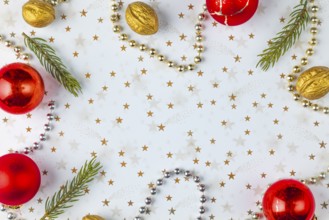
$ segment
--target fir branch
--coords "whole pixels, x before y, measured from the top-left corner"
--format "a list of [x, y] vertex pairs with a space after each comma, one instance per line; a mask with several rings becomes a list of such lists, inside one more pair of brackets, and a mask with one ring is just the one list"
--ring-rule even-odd
[[263, 50], [262, 54], [258, 55], [260, 57], [260, 61], [258, 62], [257, 67], [259, 66], [265, 71], [274, 66], [279, 60], [297, 41], [300, 37], [302, 32], [306, 27], [310, 19], [308, 11], [308, 0], [300, 0], [300, 4], [294, 7], [293, 11], [290, 15], [290, 19], [287, 25], [283, 27], [282, 31], [277, 33], [276, 37], [271, 40], [267, 49]]
[[32, 38], [23, 33], [25, 45], [36, 55], [40, 62], [45, 68], [58, 82], [64, 86], [64, 88], [77, 97], [81, 90], [81, 86], [78, 81], [74, 78], [63, 63], [61, 59], [57, 56], [55, 50], [47, 44], [45, 39], [39, 38]]
[[66, 209], [72, 207], [74, 202], [78, 201], [79, 197], [83, 196], [85, 194], [85, 190], [88, 186], [88, 185], [94, 178], [102, 167], [100, 163], [96, 161], [96, 157], [91, 160], [85, 162], [84, 166], [80, 169], [78, 173], [71, 181], [72, 182], [67, 181], [64, 186], [61, 187], [59, 191], [55, 193], [52, 197], [48, 197], [45, 204], [45, 215], [39, 220], [53, 220], [58, 218], [58, 216], [64, 213]]

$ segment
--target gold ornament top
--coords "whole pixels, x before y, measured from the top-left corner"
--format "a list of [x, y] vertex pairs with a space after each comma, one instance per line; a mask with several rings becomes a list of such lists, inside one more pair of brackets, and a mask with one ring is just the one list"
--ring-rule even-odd
[[155, 11], [152, 7], [145, 3], [141, 2], [134, 2], [130, 4], [129, 4], [126, 10], [126, 14], [125, 15], [127, 23], [133, 31], [139, 34], [144, 35], [150, 35], [155, 34], [158, 30], [159, 26], [158, 17]]
[[90, 214], [86, 215], [86, 216], [81, 219], [83, 220], [105, 220], [105, 219], [97, 215], [88, 215]]
[[313, 100], [321, 98], [326, 95], [329, 91], [329, 68], [320, 66], [316, 66], [309, 69], [300, 75], [297, 81], [296, 88], [299, 93], [304, 97], [310, 100]]
[[23, 5], [22, 11], [22, 15], [25, 21], [29, 24], [34, 27], [40, 28], [45, 27], [52, 23], [55, 19], [55, 10], [53, 6], [49, 3], [41, 0], [29, 0], [28, 2]]

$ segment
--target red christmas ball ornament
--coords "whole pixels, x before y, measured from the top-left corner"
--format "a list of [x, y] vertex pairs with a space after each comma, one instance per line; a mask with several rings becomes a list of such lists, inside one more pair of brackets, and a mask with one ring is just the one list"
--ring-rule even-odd
[[277, 182], [271, 185], [266, 192], [263, 198], [263, 209], [265, 217], [269, 220], [286, 220], [290, 219], [301, 220], [312, 220], [314, 216], [315, 208], [315, 201], [312, 193], [308, 187], [304, 184], [298, 181], [291, 179], [285, 179]]
[[10, 206], [18, 206], [23, 204], [27, 202], [33, 198], [38, 191], [40, 187], [41, 181], [41, 176], [40, 171], [38, 167], [34, 161], [28, 157], [22, 154], [12, 153], [14, 154], [8, 154], [0, 157], [0, 203]]
[[40, 75], [35, 69], [28, 65], [23, 63], [13, 63], [8, 65], [7, 65], [0, 69], [0, 108], [9, 113], [16, 114], [23, 114], [29, 112], [38, 106], [41, 102], [43, 98], [45, 90], [43, 80]]
[[255, 13], [258, 7], [259, 0], [206, 0], [206, 2], [207, 8], [212, 17], [217, 21], [222, 24], [232, 26], [240, 25], [248, 21]]

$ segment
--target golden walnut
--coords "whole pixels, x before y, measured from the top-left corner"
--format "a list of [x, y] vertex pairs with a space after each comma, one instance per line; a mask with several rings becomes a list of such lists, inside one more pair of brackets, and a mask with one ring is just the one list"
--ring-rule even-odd
[[158, 17], [155, 11], [152, 7], [145, 3], [141, 2], [134, 2], [130, 4], [129, 4], [127, 8], [125, 16], [126, 16], [126, 20], [131, 29], [135, 32], [142, 35], [150, 35], [154, 34], [158, 31], [159, 25], [158, 21]]
[[105, 219], [97, 215], [88, 215], [82, 218], [84, 219], [81, 220], [105, 220]]
[[296, 88], [300, 95], [310, 100], [313, 100], [321, 98], [326, 95], [329, 91], [329, 68], [320, 66], [316, 66], [318, 67], [313, 67], [307, 70], [299, 76], [298, 80], [297, 81]]
[[55, 20], [55, 10], [53, 6], [49, 3], [45, 2], [41, 0], [29, 0], [28, 2], [23, 5], [22, 12], [23, 17], [26, 22], [32, 26], [38, 28], [45, 27], [50, 24]]

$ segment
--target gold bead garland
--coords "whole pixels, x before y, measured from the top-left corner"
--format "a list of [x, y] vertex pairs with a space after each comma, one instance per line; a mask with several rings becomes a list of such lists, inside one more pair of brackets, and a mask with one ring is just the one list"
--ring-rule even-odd
[[318, 20], [317, 13], [319, 9], [320, 8], [316, 5], [314, 0], [308, 0], [311, 4], [310, 10], [311, 14], [311, 18], [310, 18], [312, 26], [311, 26], [310, 30], [311, 38], [308, 43], [309, 44], [309, 48], [305, 51], [305, 56], [301, 58], [300, 65], [297, 65], [293, 67], [291, 74], [290, 74], [286, 77], [289, 84], [288, 85], [288, 91], [293, 95], [293, 99], [296, 101], [300, 102], [303, 107], [307, 108], [311, 108], [315, 111], [321, 111], [325, 114], [329, 114], [329, 107], [320, 105], [312, 102], [311, 101], [307, 99], [302, 97], [300, 93], [296, 90], [296, 82], [300, 73], [303, 71], [303, 67], [305, 67], [309, 62], [309, 57], [313, 56], [315, 52], [315, 48], [318, 43], [317, 40], [316, 36], [318, 32], [318, 28], [317, 27], [319, 23], [319, 18]]
[[137, 42], [137, 41], [131, 38], [125, 33], [123, 33], [123, 27], [118, 24], [122, 16], [119, 12], [123, 6], [123, 2], [117, 2], [116, 0], [112, 0], [111, 8], [113, 13], [111, 15], [110, 19], [113, 24], [113, 32], [119, 35], [119, 40], [124, 41], [128, 41], [129, 46], [133, 48], [138, 48], [140, 51], [148, 53], [152, 57], [158, 56], [156, 57], [161, 62], [166, 63], [168, 67], [177, 69], [177, 71], [182, 72], [191, 71], [195, 70], [196, 66], [203, 60], [202, 54], [205, 49], [202, 43], [204, 38], [202, 34], [203, 27], [204, 26], [200, 23], [206, 19], [205, 13], [207, 9], [206, 5], [203, 5], [202, 11], [198, 16], [198, 21], [195, 27], [196, 34], [195, 39], [197, 43], [195, 48], [198, 54], [194, 58], [194, 62], [187, 65], [177, 63], [168, 58], [162, 54], [154, 48], [150, 47], [146, 44]]
[[13, 50], [16, 56], [16, 59], [20, 59], [20, 60], [28, 62], [31, 56], [27, 53], [24, 53], [24, 48], [23, 46], [15, 45], [15, 43], [13, 41], [7, 40], [5, 36], [0, 34], [0, 42], [1, 42], [8, 48], [9, 48]]

